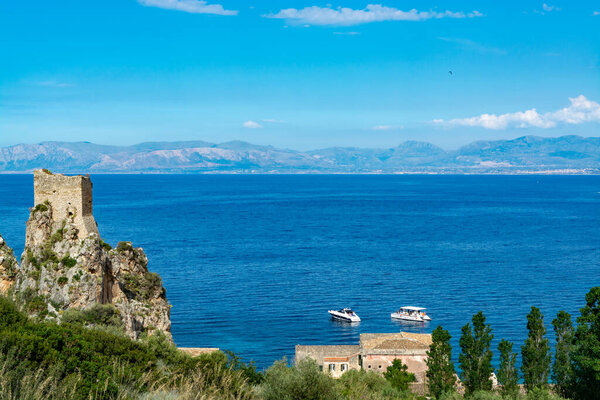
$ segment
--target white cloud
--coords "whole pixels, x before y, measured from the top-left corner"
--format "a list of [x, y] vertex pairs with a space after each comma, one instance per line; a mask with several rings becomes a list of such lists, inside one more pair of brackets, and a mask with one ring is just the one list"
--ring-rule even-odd
[[273, 123], [277, 124], [284, 123], [284, 121], [270, 118], [268, 119], [263, 119], [260, 121], [267, 123]]
[[292, 23], [301, 24], [347, 26], [384, 21], [421, 21], [430, 19], [449, 18], [470, 18], [484, 16], [480, 12], [476, 11], [469, 13], [445, 11], [446, 12], [426, 11], [419, 11], [415, 9], [404, 11], [395, 8], [382, 6], [381, 4], [369, 4], [365, 9], [337, 8], [312, 6], [301, 9], [290, 8], [281, 10], [275, 14], [263, 15], [267, 18], [284, 19]]
[[557, 11], [561, 11], [559, 10], [561, 9], [555, 6], [549, 5], [545, 3], [542, 6], [543, 10], [547, 12]]
[[263, 128], [263, 126], [257, 122], [250, 120], [243, 123], [243, 125], [244, 128], [254, 129], [258, 129]]
[[542, 10], [535, 10], [532, 12], [539, 14], [544, 15], [548, 12], [559, 11], [561, 11], [561, 8], [551, 5], [549, 5], [545, 3], [543, 3], [542, 6]]
[[593, 16], [600, 16], [600, 11], [594, 11], [593, 14]]
[[510, 128], [528, 128], [532, 127], [543, 128], [550, 128], [555, 127], [558, 123], [573, 124], [580, 124], [588, 122], [600, 122], [600, 104], [596, 102], [588, 100], [585, 96], [581, 95], [574, 98], [569, 98], [570, 105], [557, 111], [540, 114], [535, 108], [520, 112], [501, 114], [483, 114], [475, 117], [454, 119], [448, 121], [440, 120], [433, 120], [434, 123], [452, 126], [467, 126], [498, 130]]
[[226, 10], [221, 4], [209, 4], [205, 1], [199, 0], [137, 0], [139, 4], [149, 7], [159, 7], [157, 8], [176, 10], [190, 13], [205, 14], [228, 15], [238, 15], [238, 10]]
[[371, 130], [378, 131], [385, 131], [394, 130], [403, 129], [403, 126], [399, 125], [398, 126], [386, 125], [376, 125], [371, 128]]

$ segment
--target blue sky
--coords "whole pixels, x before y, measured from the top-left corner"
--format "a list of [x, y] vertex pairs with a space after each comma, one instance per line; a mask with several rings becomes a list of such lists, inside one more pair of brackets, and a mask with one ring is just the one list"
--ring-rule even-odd
[[343, 0], [332, 2], [285, 0], [254, 2], [250, 0], [163, 0], [45, 1], [0, 1], [0, 146], [49, 140], [86, 141], [107, 144], [131, 144], [144, 141], [203, 140], [214, 142], [241, 140], [304, 150], [332, 146], [389, 147], [406, 140], [427, 140], [450, 150], [474, 140], [509, 138], [525, 135], [557, 136], [567, 134], [600, 137], [600, 1], [457, 1]]

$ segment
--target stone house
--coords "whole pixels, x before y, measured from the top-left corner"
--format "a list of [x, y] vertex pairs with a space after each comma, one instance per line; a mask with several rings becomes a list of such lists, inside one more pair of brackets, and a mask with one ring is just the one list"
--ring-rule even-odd
[[427, 367], [425, 362], [427, 358], [427, 352], [432, 342], [431, 334], [420, 334], [405, 332], [397, 333], [361, 333], [358, 345], [338, 345], [320, 346], [296, 345], [295, 362], [308, 358], [315, 360], [322, 370], [331, 374], [334, 378], [338, 378], [347, 371], [353, 369], [357, 370], [362, 369], [383, 374], [395, 359], [400, 359], [408, 368], [408, 372], [415, 374], [417, 381], [411, 389], [418, 393], [424, 393]]
[[349, 370], [357, 370], [361, 369], [360, 356], [360, 345], [297, 345], [295, 351], [295, 361], [298, 362], [306, 358], [310, 358], [316, 361], [322, 371], [326, 371], [335, 378], [339, 378], [344, 373]]

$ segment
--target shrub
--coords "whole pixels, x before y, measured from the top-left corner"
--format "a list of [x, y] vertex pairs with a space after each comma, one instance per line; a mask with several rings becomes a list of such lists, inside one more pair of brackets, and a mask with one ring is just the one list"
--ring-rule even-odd
[[26, 321], [26, 317], [21, 313], [20, 313], [15, 304], [11, 301], [4, 297], [0, 297], [0, 329], [10, 326], [20, 325]]
[[295, 366], [289, 367], [285, 358], [273, 364], [265, 373], [265, 381], [262, 385], [261, 397], [265, 400], [331, 400], [339, 398], [336, 391], [336, 381], [331, 377], [322, 373], [314, 360], [308, 359], [302, 360]]
[[408, 399], [414, 397], [407, 393], [402, 393], [393, 388], [391, 384], [381, 375], [373, 371], [357, 370], [350, 370], [342, 375], [338, 382], [339, 391], [342, 398], [350, 400], [378, 400]]
[[392, 364], [388, 367], [386, 371], [383, 375], [386, 380], [396, 389], [402, 391], [407, 391], [410, 383], [417, 382], [414, 374], [407, 372], [408, 366], [402, 363], [401, 359], [395, 359]]
[[127, 251], [133, 251], [133, 247], [131, 243], [129, 242], [119, 242], [116, 249], [119, 253]]
[[[101, 329], [84, 328], [78, 322], [110, 323], [116, 312], [112, 306], [98, 305], [78, 313], [64, 312], [70, 322], [59, 325], [53, 322], [37, 322], [27, 319], [12, 302], [0, 297], [0, 399], [48, 399], [72, 400], [95, 399], [139, 399], [146, 392], [150, 398], [169, 398], [164, 394], [171, 393], [182, 399], [237, 399], [244, 400], [253, 398], [253, 393], [246, 383], [243, 372], [229, 367], [227, 358], [222, 352], [193, 358], [179, 351], [164, 337], [154, 336], [145, 341], [134, 341], [122, 335], [116, 335]], [[31, 298], [33, 294], [29, 293], [24, 297]]]
[[58, 285], [63, 286], [68, 283], [68, 278], [66, 276], [62, 276], [57, 279], [57, 281]]
[[[123, 285], [123, 289], [132, 297], [141, 300], [148, 300], [156, 294], [156, 290], [162, 287], [162, 281], [159, 275], [155, 273], [148, 272], [142, 275], [134, 274], [125, 274], [121, 275], [121, 281]], [[164, 288], [160, 295], [165, 296]]]
[[66, 268], [70, 268], [74, 267], [77, 263], [76, 259], [72, 258], [69, 254], [66, 254], [60, 261]]
[[71, 324], [85, 326], [109, 326], [122, 327], [122, 323], [119, 312], [113, 305], [107, 304], [94, 304], [93, 306], [83, 310], [72, 309], [66, 310], [63, 314], [61, 321], [66, 324]]
[[48, 204], [47, 202], [45, 203], [37, 204], [34, 209], [34, 213], [37, 212], [44, 212], [48, 211], [49, 202]]

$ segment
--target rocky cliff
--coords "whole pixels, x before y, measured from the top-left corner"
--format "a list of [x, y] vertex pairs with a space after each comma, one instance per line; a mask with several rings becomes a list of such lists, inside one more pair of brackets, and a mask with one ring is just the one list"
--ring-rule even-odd
[[11, 287], [14, 283], [18, 269], [18, 264], [16, 259], [14, 256], [13, 251], [5, 242], [0, 234], [0, 295], [6, 294]]
[[100, 304], [108, 305], [119, 318], [123, 329], [131, 338], [138, 339], [142, 333], [164, 332], [170, 339], [170, 309], [160, 277], [148, 270], [148, 260], [142, 249], [133, 247], [130, 242], [122, 242], [113, 250], [94, 232], [81, 239], [74, 215], [57, 222], [53, 216], [53, 206], [49, 201], [32, 207], [27, 223], [25, 248], [19, 268], [7, 246], [0, 241], [0, 282], [2, 288], [14, 285], [10, 292], [30, 315], [61, 321], [67, 310], [89, 310]]

